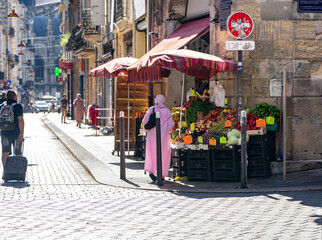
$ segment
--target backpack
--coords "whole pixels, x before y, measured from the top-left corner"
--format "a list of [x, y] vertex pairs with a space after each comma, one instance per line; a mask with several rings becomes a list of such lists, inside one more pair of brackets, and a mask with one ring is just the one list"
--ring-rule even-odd
[[149, 120], [147, 124], [145, 124], [144, 128], [147, 130], [149, 130], [155, 127], [156, 127], [156, 114], [154, 110], [154, 106], [153, 108], [153, 111], [149, 117]]
[[15, 122], [14, 121], [14, 108], [13, 108], [16, 103], [14, 103], [10, 105], [7, 104], [7, 102], [4, 102], [4, 103], [0, 105], [0, 130], [6, 131], [10, 131], [14, 129], [16, 126]]

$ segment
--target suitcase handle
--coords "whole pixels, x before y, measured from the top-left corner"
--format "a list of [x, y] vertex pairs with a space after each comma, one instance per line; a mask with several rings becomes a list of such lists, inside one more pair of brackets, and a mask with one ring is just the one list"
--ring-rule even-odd
[[[23, 156], [24, 146], [24, 138], [22, 141], [21, 154], [21, 156]], [[16, 144], [17, 140], [15, 140], [14, 143], [14, 147], [13, 156], [16, 156], [15, 152], [16, 148]]]

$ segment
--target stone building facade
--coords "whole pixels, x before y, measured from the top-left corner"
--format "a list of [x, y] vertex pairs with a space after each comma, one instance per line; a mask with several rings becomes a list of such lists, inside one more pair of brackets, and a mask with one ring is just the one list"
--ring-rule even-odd
[[[322, 99], [322, 61], [321, 56], [322, 50], [322, 13], [303, 13], [298, 11], [299, 1], [286, 0], [282, 1], [269, 1], [245, 0], [241, 1], [232, 1], [231, 11], [242, 10], [251, 15], [255, 23], [255, 28], [252, 34], [247, 40], [255, 40], [256, 50], [243, 53], [243, 106], [253, 109], [256, 103], [261, 103], [265, 102], [280, 107], [280, 97], [270, 97], [270, 84], [273, 79], [282, 80], [282, 73], [285, 68], [287, 75], [287, 124], [286, 128], [287, 140], [287, 159], [294, 161], [289, 164], [290, 170], [307, 169], [321, 164], [321, 162], [308, 160], [322, 160], [322, 113], [321, 109]], [[226, 40], [234, 40], [226, 31], [220, 31], [219, 23], [212, 23], [211, 28], [211, 54], [233, 60], [237, 59], [236, 52], [226, 51], [224, 45]], [[233, 107], [236, 105], [236, 75], [221, 73], [216, 78], [224, 82], [229, 105]], [[211, 17], [215, 17], [216, 10], [220, 9], [220, 0], [210, 0], [210, 11]]]

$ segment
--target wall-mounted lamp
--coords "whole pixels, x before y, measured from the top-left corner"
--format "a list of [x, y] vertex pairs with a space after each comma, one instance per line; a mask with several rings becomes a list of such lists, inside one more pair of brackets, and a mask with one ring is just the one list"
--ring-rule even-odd
[[19, 47], [25, 47], [25, 44], [21, 41], [18, 46]]
[[19, 53], [17, 54], [19, 55], [24, 55], [24, 54], [21, 49]]
[[10, 18], [19, 18], [19, 16], [15, 11], [14, 7], [13, 6], [12, 11], [8, 16]]
[[156, 33], [152, 31], [153, 32], [149, 32], [148, 35], [152, 35], [154, 37], [158, 38], [158, 33]]

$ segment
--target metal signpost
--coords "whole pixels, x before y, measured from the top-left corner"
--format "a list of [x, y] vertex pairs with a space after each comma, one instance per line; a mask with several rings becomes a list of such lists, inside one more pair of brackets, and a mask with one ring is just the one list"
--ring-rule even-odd
[[122, 110], [120, 113], [120, 179], [126, 179], [125, 166], [125, 135], [124, 118], [124, 113]]
[[161, 144], [161, 129], [160, 116], [160, 112], [156, 112], [156, 140], [157, 158], [157, 184], [158, 186], [162, 186], [163, 185], [162, 178], [162, 161]]
[[246, 133], [246, 129], [247, 119], [245, 110], [242, 113], [242, 72], [243, 68], [242, 61], [242, 51], [255, 49], [255, 43], [252, 41], [240, 41], [243, 39], [247, 38], [252, 32], [254, 28], [254, 24], [253, 20], [250, 15], [243, 11], [236, 11], [229, 16], [227, 20], [227, 30], [230, 35], [239, 41], [226, 41], [225, 45], [227, 50], [232, 50], [238, 51], [238, 60], [237, 83], [237, 104], [238, 118], [241, 122], [242, 131], [241, 133], [242, 137], [241, 158], [241, 188], [247, 188], [247, 154]]

